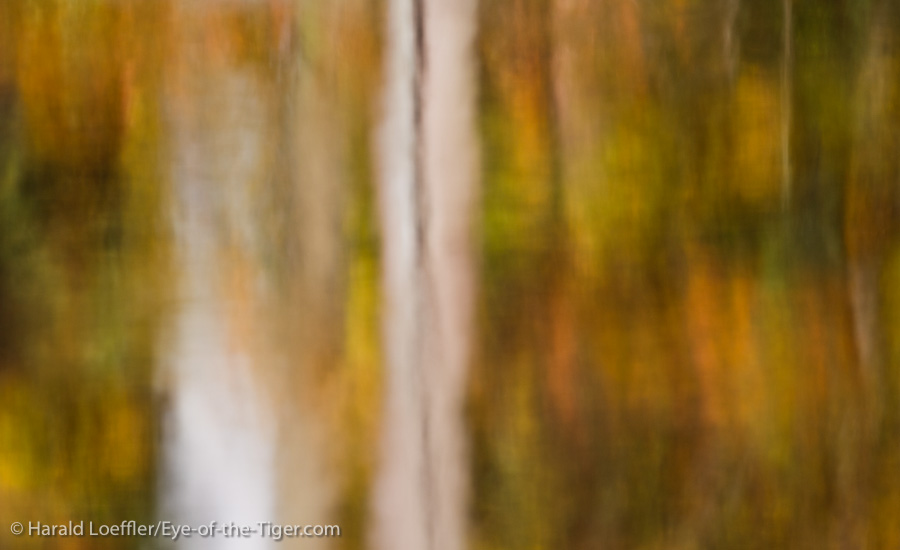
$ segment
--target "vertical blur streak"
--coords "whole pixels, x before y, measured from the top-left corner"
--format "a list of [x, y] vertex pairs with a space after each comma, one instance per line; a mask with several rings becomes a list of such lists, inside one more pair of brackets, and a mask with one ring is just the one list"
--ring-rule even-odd
[[432, 549], [459, 550], [466, 547], [466, 515], [468, 495], [467, 449], [462, 414], [471, 342], [473, 290], [470, 229], [477, 170], [474, 121], [475, 95], [473, 76], [472, 47], [475, 36], [477, 0], [426, 0], [425, 23], [427, 68], [424, 101], [424, 186], [426, 190], [427, 242], [425, 273], [427, 287], [429, 347], [422, 366], [425, 372], [428, 427], [428, 462], [430, 466], [433, 507]]
[[[228, 38], [216, 33], [217, 21], [198, 8], [185, 6], [179, 18], [184, 42], [178, 43], [178, 60], [173, 62], [173, 89], [168, 106], [172, 144], [173, 226], [179, 274], [178, 308], [175, 314], [173, 342], [169, 352], [171, 405], [166, 446], [167, 471], [163, 517], [198, 526], [213, 520], [249, 525], [274, 516], [274, 428], [259, 369], [266, 363], [262, 306], [264, 290], [254, 209], [262, 161], [267, 150], [268, 120], [264, 84], [250, 66], [231, 64]], [[178, 544], [185, 548], [265, 548], [268, 539], [191, 538]]]
[[421, 481], [425, 476], [422, 437], [425, 428], [418, 346], [422, 335], [419, 308], [421, 291], [416, 273], [419, 253], [416, 232], [417, 218], [415, 194], [416, 168], [415, 74], [417, 57], [413, 0], [390, 0], [387, 5], [387, 27], [386, 78], [383, 105], [384, 112], [377, 149], [379, 156], [379, 202], [382, 231], [382, 257], [385, 312], [382, 321], [386, 368], [386, 388], [380, 470], [375, 480], [373, 541], [376, 548], [387, 550], [421, 550], [427, 548], [426, 497]]
[[380, 193], [387, 311], [383, 326], [387, 357], [387, 389], [382, 464], [375, 493], [375, 545], [382, 549], [464, 548], [466, 539], [467, 469], [462, 409], [470, 344], [472, 275], [469, 227], [475, 180], [474, 100], [471, 57], [476, 2], [425, 1], [421, 4], [399, 0], [390, 3], [388, 36], [394, 39], [388, 47], [385, 116], [380, 137], [381, 172]]
[[783, 31], [782, 35], [783, 47], [783, 52], [781, 82], [781, 152], [782, 182], [781, 199], [783, 208], [785, 208], [790, 199], [791, 175], [790, 143], [791, 135], [791, 118], [792, 78], [793, 64], [792, 46], [793, 36], [792, 29], [793, 23], [792, 0], [783, 0]]

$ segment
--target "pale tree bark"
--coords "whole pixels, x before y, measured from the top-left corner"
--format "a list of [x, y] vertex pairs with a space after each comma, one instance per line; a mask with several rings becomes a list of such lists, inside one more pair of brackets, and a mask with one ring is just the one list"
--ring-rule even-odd
[[[319, 216], [304, 216], [287, 207], [287, 217], [304, 225], [284, 230], [304, 235], [304, 251], [329, 266], [335, 243], [320, 244], [335, 214], [333, 160], [322, 150], [333, 140], [322, 132], [314, 148], [310, 134], [329, 120], [310, 117], [318, 103], [302, 90], [289, 97], [290, 110], [276, 100], [294, 90], [278, 84], [256, 63], [241, 60], [227, 21], [269, 8], [262, 2], [242, 4], [223, 2], [179, 4], [174, 18], [178, 26], [172, 59], [168, 66], [165, 102], [172, 194], [171, 212], [178, 285], [171, 336], [163, 342], [164, 382], [169, 401], [165, 439], [161, 518], [196, 527], [210, 524], [258, 527], [258, 522], [324, 524], [332, 499], [331, 484], [321, 465], [326, 450], [316, 419], [298, 405], [308, 396], [297, 390], [295, 371], [309, 368], [305, 351], [285, 345], [283, 291], [269, 259], [285, 253], [274, 245], [268, 226], [276, 203], [290, 202], [283, 187], [275, 189], [273, 180], [318, 179], [321, 186], [306, 185], [305, 204], [319, 203]], [[196, 537], [177, 541], [179, 549], [270, 548], [277, 543], [258, 534], [251, 537]], [[286, 111], [309, 115], [292, 139], [280, 132]], [[272, 151], [286, 150], [289, 157], [310, 162], [295, 170], [274, 164]], [[302, 296], [325, 294], [321, 275], [304, 277]], [[293, 538], [277, 544], [321, 549], [328, 540]], [[304, 312], [310, 317], [321, 315], [318, 308]], [[316, 152], [318, 164], [308, 160]], [[310, 189], [324, 190], [318, 197]]]
[[[271, 358], [266, 356], [265, 296], [260, 292], [261, 269], [253, 187], [264, 178], [262, 161], [268, 149], [268, 126], [271, 116], [263, 84], [253, 71], [210, 62], [200, 71], [192, 61], [208, 57], [201, 38], [206, 33], [204, 12], [186, 7], [178, 16], [185, 40], [178, 44], [178, 60], [172, 62], [172, 85], [167, 102], [169, 132], [171, 141], [172, 216], [178, 287], [171, 340], [166, 342], [164, 358], [170, 407], [167, 416], [162, 518], [196, 527], [213, 521], [252, 525], [274, 517], [275, 418], [268, 406], [269, 398], [262, 370]], [[178, 543], [182, 548], [266, 548], [271, 542], [265, 539], [191, 538]]]
[[467, 367], [470, 355], [473, 290], [472, 240], [470, 235], [477, 169], [475, 129], [475, 96], [472, 46], [475, 36], [476, 0], [431, 0], [426, 3], [425, 21], [428, 66], [424, 102], [424, 174], [427, 193], [427, 228], [426, 273], [432, 284], [427, 313], [433, 343], [425, 360], [428, 431], [428, 446], [433, 499], [431, 549], [457, 550], [465, 547], [468, 492], [467, 448], [463, 420]]
[[386, 389], [381, 462], [375, 488], [373, 537], [374, 547], [395, 550], [459, 549], [465, 547], [467, 492], [466, 446], [462, 416], [470, 341], [472, 282], [470, 223], [475, 186], [474, 90], [471, 47], [474, 40], [476, 7], [475, 0], [390, 0], [389, 5], [384, 119], [379, 138], [380, 171], [379, 194], [382, 230], [385, 307], [383, 326], [386, 372]]
[[885, 329], [882, 325], [881, 281], [886, 251], [892, 241], [885, 237], [891, 233], [895, 193], [888, 161], [894, 151], [885, 129], [891, 125], [891, 83], [896, 81], [897, 73], [891, 66], [887, 26], [882, 22], [890, 19], [880, 15], [886, 11], [882, 3], [874, 11], [878, 16], [874, 17], [856, 84], [855, 140], [849, 178], [844, 196], [845, 216], [845, 243], [847, 258], [847, 292], [852, 315], [854, 339], [859, 367], [869, 407], [877, 413], [881, 413], [886, 361], [884, 350]]

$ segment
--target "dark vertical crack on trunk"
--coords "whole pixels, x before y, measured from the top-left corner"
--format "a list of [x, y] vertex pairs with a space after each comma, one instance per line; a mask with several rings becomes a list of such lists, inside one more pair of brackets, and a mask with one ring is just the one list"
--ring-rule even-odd
[[425, 514], [425, 536], [429, 548], [434, 548], [434, 481], [431, 452], [432, 446], [430, 428], [431, 421], [428, 408], [429, 388], [426, 360], [426, 339], [428, 335], [428, 322], [429, 283], [427, 249], [428, 196], [425, 169], [425, 156], [426, 146], [424, 133], [425, 85], [427, 66], [425, 27], [425, 0], [413, 0], [414, 68], [412, 84], [413, 110], [413, 181], [412, 185], [415, 232], [415, 287], [413, 291], [415, 303], [416, 333], [414, 345], [414, 360], [421, 383], [419, 387], [420, 411], [422, 415], [422, 428], [423, 483]]

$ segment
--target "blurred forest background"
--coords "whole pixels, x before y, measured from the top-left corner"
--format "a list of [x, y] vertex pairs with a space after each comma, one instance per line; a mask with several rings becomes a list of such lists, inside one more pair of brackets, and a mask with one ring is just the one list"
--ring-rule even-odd
[[[509, 0], [481, 0], [474, 54], [481, 164], [475, 227], [476, 304], [466, 417], [470, 448], [469, 545], [474, 549], [899, 548], [900, 533], [900, 3], [890, 0]], [[276, 521], [340, 524], [343, 536], [318, 542], [332, 548], [366, 548], [372, 481], [377, 464], [383, 369], [379, 328], [381, 263], [372, 137], [379, 121], [385, 0], [293, 0], [196, 2], [187, 0], [20, 0], [0, 2], [0, 512], [0, 548], [147, 548], [142, 539], [12, 538], [6, 525], [13, 521], [154, 522], [170, 488], [163, 476], [165, 417], [173, 382], [165, 366], [190, 329], [183, 280], [224, 299], [226, 341], [253, 359], [251, 372], [286, 419], [275, 434]], [[186, 215], [215, 235], [197, 245], [178, 224]]]

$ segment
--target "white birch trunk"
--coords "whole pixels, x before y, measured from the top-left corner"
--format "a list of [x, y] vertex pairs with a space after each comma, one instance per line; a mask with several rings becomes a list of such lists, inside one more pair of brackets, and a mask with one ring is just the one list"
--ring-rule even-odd
[[[177, 58], [171, 62], [171, 87], [167, 96], [167, 129], [171, 145], [172, 217], [177, 288], [173, 330], [162, 354], [169, 403], [164, 444], [164, 481], [160, 518], [195, 528], [213, 521], [253, 527], [275, 518], [276, 417], [266, 377], [272, 359], [268, 340], [265, 278], [260, 259], [261, 239], [258, 227], [258, 185], [265, 180], [272, 112], [264, 82], [250, 67], [240, 68], [220, 59], [212, 61], [204, 37], [207, 12], [199, 5], [185, 6], [178, 16], [181, 29]], [[272, 539], [258, 538], [199, 537], [195, 535], [172, 544], [182, 549], [269, 549]]]
[[[224, 245], [223, 228], [239, 241], [252, 237], [246, 209], [248, 185], [257, 155], [263, 152], [257, 130], [240, 126], [241, 138], [229, 139], [229, 122], [235, 122], [233, 115], [259, 109], [251, 82], [238, 75], [219, 82], [215, 96], [204, 101], [221, 102], [217, 115], [223, 127], [201, 131], [196, 127], [198, 112], [179, 115], [173, 131], [178, 154], [173, 173], [177, 206], [174, 229], [178, 266], [178, 308], [174, 323], [175, 331], [167, 360], [170, 402], [165, 447], [166, 483], [162, 518], [196, 527], [213, 521], [255, 526], [274, 517], [274, 422], [259, 372], [263, 367], [255, 311], [260, 305], [252, 287], [256, 276], [252, 259], [243, 258], [250, 265], [235, 265], [235, 255], [251, 254], [247, 242]], [[190, 538], [180, 542], [179, 548], [265, 548], [268, 541], [261, 539]], [[250, 285], [237, 290], [232, 285]]]
[[465, 547], [468, 475], [462, 414], [470, 340], [472, 281], [470, 225], [476, 174], [472, 48], [475, 30], [475, 0], [390, 0], [389, 7], [384, 119], [379, 137], [381, 222], [382, 226], [385, 309], [383, 328], [387, 384], [381, 462], [375, 489], [373, 539], [376, 548], [398, 550], [459, 549]]

